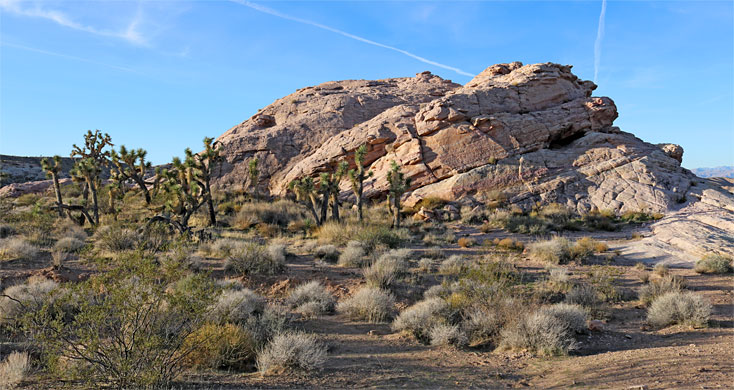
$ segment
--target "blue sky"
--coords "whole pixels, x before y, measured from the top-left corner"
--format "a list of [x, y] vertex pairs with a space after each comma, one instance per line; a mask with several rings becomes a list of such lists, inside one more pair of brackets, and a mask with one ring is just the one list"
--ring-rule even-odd
[[[0, 1], [0, 153], [20, 155], [66, 155], [87, 129], [100, 129], [111, 134], [115, 144], [146, 148], [153, 163], [164, 163], [187, 147], [198, 148], [204, 136], [217, 136], [271, 102], [302, 87], [338, 79], [372, 79], [411, 76], [426, 69], [462, 84], [491, 64], [518, 60], [524, 63], [555, 62], [574, 65], [575, 73], [585, 79], [595, 79], [595, 51], [602, 1], [547, 2], [403, 2], [179, 1]], [[656, 2], [609, 1], [606, 6], [603, 34], [599, 42], [596, 95], [614, 98], [621, 115], [615, 124], [651, 143], [672, 142], [685, 147], [684, 167], [734, 165], [734, 7], [731, 1], [703, 2]]]

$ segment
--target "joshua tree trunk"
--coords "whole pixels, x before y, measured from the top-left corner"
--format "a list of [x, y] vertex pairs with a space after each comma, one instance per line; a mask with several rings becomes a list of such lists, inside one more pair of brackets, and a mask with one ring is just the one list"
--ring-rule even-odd
[[393, 221], [392, 226], [396, 229], [400, 228], [400, 218], [401, 220], [400, 210], [399, 199], [396, 195], [393, 199], [392, 211], [393, 213]]
[[[141, 189], [144, 195], [145, 199], [147, 205], [150, 205], [151, 201], [151, 196], [149, 191], [144, 180], [139, 176], [135, 175], [133, 178]], [[123, 190], [124, 192], [124, 188], [123, 186]]]
[[340, 221], [339, 210], [339, 203], [338, 194], [339, 193], [336, 192], [332, 193], [332, 201], [331, 205], [332, 209], [332, 219], [338, 222]]
[[318, 225], [320, 224], [318, 214], [316, 213], [315, 206], [316, 201], [314, 197], [312, 196], [311, 196], [306, 199], [306, 204], [314, 219], [314, 222]]
[[212, 226], [216, 226], [216, 215], [213, 203], [213, 198], [211, 190], [211, 186], [209, 182], [208, 178], [205, 179], [207, 179], [205, 183], [206, 187], [207, 198], [206, 200], [208, 209], [210, 225]]
[[92, 195], [94, 224], [97, 225], [99, 224], [99, 218], [98, 201], [97, 190], [96, 185], [92, 183], [88, 183], [88, 186]]
[[59, 216], [63, 218], [62, 197], [60, 189], [60, 186], [57, 174], [56, 173], [52, 173], [52, 179], [57, 202], [57, 208]]
[[326, 221], [329, 202], [329, 193], [325, 191], [322, 195], [321, 213], [319, 225], [324, 223]]
[[363, 183], [361, 180], [358, 187], [358, 191], [356, 195], [356, 198], [358, 210], [358, 219], [361, 224], [363, 221], [363, 196], [362, 198], [363, 192]]

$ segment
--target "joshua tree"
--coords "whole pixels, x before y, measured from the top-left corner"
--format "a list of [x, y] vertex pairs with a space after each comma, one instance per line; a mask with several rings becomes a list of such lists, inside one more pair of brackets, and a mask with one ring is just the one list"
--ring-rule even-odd
[[339, 185], [346, 172], [348, 166], [346, 162], [341, 162], [330, 172], [324, 172], [320, 174], [319, 185], [319, 192], [322, 196], [321, 203], [321, 220], [322, 224], [326, 219], [329, 205], [331, 202], [332, 215], [332, 219], [338, 221], [340, 220], [339, 213], [339, 201], [338, 197], [339, 193]]
[[[112, 147], [111, 138], [107, 133], [102, 134], [100, 130], [93, 131], [88, 130], [84, 137], [85, 141], [84, 146], [80, 147], [74, 144], [71, 154], [71, 158], [90, 159], [94, 162], [101, 173], [101, 167], [107, 167], [110, 155], [110, 151], [104, 149], [108, 146]], [[86, 203], [88, 203], [89, 187], [84, 180], [85, 185], [84, 186], [83, 195]]]
[[73, 178], [78, 181], [83, 181], [88, 189], [91, 191], [92, 199], [92, 204], [93, 220], [89, 221], [94, 225], [99, 224], [99, 218], [98, 195], [100, 167], [97, 161], [90, 157], [79, 160], [70, 171], [70, 173]]
[[186, 148], [184, 161], [176, 156], [173, 160], [171, 169], [161, 171], [162, 182], [164, 191], [172, 198], [166, 204], [166, 209], [178, 216], [178, 220], [173, 220], [167, 215], [158, 215], [149, 220], [148, 224], [159, 221], [163, 221], [171, 224], [181, 232], [187, 232], [189, 228], [188, 223], [191, 216], [204, 204], [208, 204], [210, 223], [216, 224], [216, 217], [213, 204], [210, 182], [211, 175], [215, 164], [219, 161], [219, 150], [212, 145], [213, 138], [204, 138], [205, 151], [196, 155]]
[[116, 169], [116, 178], [120, 181], [132, 180], [139, 186], [145, 198], [146, 204], [151, 204], [151, 196], [144, 179], [146, 171], [151, 168], [151, 163], [144, 161], [147, 153], [143, 148], [128, 150], [123, 144], [120, 148], [119, 154], [114, 149], [110, 153], [110, 158], [112, 163]]
[[258, 197], [258, 187], [257, 189], [259, 176], [258, 163], [258, 159], [254, 156], [248, 163], [249, 174], [250, 186], [253, 192], [253, 197], [256, 198]]
[[61, 171], [61, 159], [59, 155], [54, 156], [52, 161], [50, 161], [46, 158], [42, 159], [41, 162], [42, 169], [47, 172], [47, 175], [52, 179], [57, 202], [57, 208], [59, 217], [63, 217], [63, 205], [62, 198], [58, 176]]
[[315, 208], [318, 201], [313, 179], [310, 177], [305, 177], [299, 180], [294, 180], [289, 183], [289, 189], [295, 193], [296, 199], [306, 205], [306, 206], [311, 213], [316, 224], [320, 226], [321, 222]]
[[372, 171], [367, 172], [364, 162], [367, 151], [367, 145], [363, 143], [355, 152], [355, 159], [356, 168], [348, 171], [348, 174], [356, 200], [358, 211], [359, 221], [363, 222], [363, 198], [364, 180], [373, 175]]
[[387, 180], [389, 184], [389, 191], [388, 204], [393, 214], [392, 227], [395, 228], [400, 228], [401, 211], [400, 198], [406, 192], [410, 186], [410, 179], [405, 178], [398, 164], [393, 160], [391, 163], [391, 167], [387, 174]]

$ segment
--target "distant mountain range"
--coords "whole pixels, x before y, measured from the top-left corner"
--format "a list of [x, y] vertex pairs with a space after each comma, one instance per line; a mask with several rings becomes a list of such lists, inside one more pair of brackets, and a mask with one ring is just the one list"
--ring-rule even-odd
[[715, 177], [719, 177], [734, 178], [734, 166], [718, 166], [720, 167], [702, 168], [697, 168], [690, 170], [695, 174], [700, 177], [704, 178]]

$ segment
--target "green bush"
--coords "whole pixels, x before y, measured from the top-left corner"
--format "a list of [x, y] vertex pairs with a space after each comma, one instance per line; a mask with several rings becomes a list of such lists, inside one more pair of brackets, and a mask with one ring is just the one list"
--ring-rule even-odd
[[732, 258], [730, 257], [718, 254], [710, 254], [697, 261], [694, 268], [697, 273], [708, 274], [724, 274], [732, 272]]
[[191, 367], [221, 369], [248, 370], [254, 366], [257, 346], [253, 337], [248, 331], [239, 326], [232, 324], [206, 324], [186, 337], [183, 344], [182, 350], [187, 352], [184, 365]]

